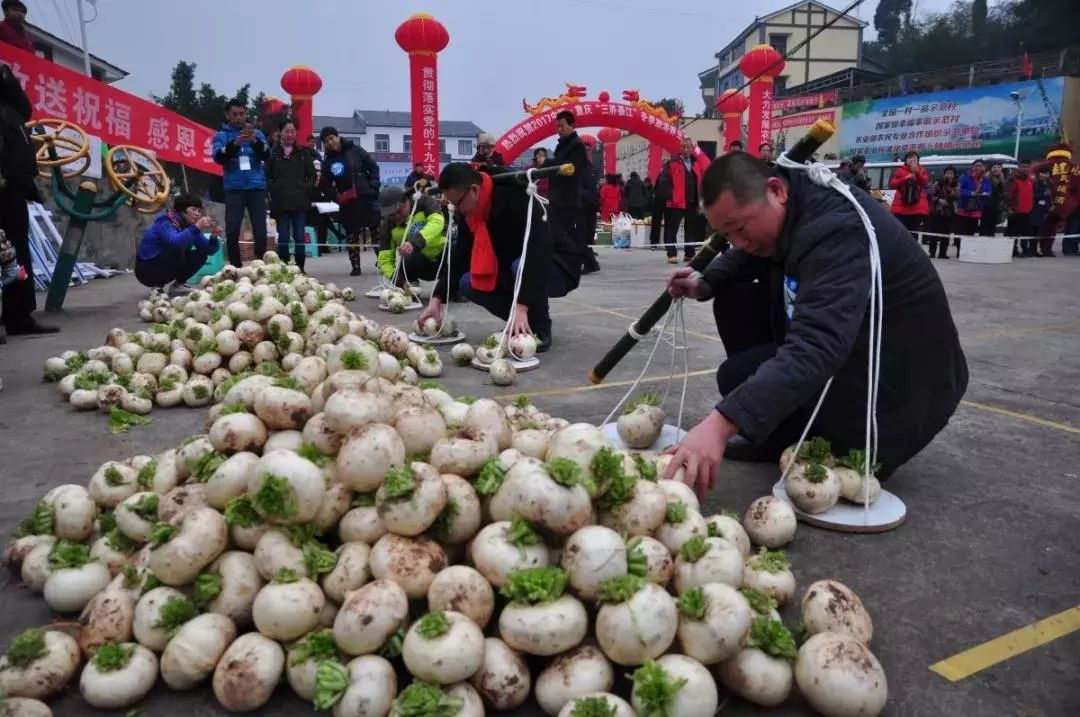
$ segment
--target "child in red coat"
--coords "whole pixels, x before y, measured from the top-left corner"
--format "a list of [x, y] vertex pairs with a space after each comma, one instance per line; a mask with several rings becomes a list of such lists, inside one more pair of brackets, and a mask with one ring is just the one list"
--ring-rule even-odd
[[618, 186], [617, 180], [617, 176], [613, 174], [608, 174], [605, 179], [605, 184], [601, 187], [600, 194], [600, 202], [601, 220], [606, 223], [610, 223], [615, 215], [619, 213], [621, 200], [621, 192]]

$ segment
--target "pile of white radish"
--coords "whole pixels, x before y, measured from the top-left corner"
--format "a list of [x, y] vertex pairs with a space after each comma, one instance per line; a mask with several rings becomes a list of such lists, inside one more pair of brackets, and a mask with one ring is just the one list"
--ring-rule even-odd
[[[110, 414], [110, 430], [117, 431], [145, 422], [153, 407], [206, 406], [223, 401], [240, 379], [257, 374], [270, 381], [292, 375], [309, 390], [325, 378], [324, 374], [363, 368], [387, 380], [416, 384], [441, 375], [444, 367], [437, 352], [410, 342], [406, 333], [349, 311], [343, 303], [355, 298], [355, 291], [301, 275], [295, 265], [281, 263], [275, 253], [270, 252], [240, 269], [228, 266], [217, 274], [202, 278], [199, 291], [170, 299], [158, 292], [139, 304], [139, 317], [154, 324], [149, 330], [130, 331], [115, 327], [107, 333], [104, 344], [84, 352], [67, 351], [44, 362], [44, 380], [57, 383], [60, 392], [76, 410], [100, 410]], [[444, 335], [453, 335], [457, 328], [449, 322], [441, 328]]]
[[834, 506], [841, 499], [862, 505], [865, 497], [871, 505], [880, 497], [881, 486], [874, 474], [879, 466], [872, 465], [869, 476], [864, 478], [866, 456], [863, 450], [854, 449], [846, 456], [837, 460], [831, 453], [831, 445], [825, 438], [815, 437], [806, 441], [796, 454], [794, 445], [783, 451], [780, 461], [781, 472], [788, 471], [784, 480], [785, 491], [792, 502], [803, 512], [813, 514], [823, 513]]
[[407, 289], [399, 287], [391, 287], [381, 291], [379, 297], [379, 305], [381, 309], [400, 314], [404, 312], [411, 303], [417, 300], [416, 289], [411, 286]]
[[[656, 479], [668, 459], [647, 452], [616, 451], [596, 426], [550, 417], [523, 398], [505, 407], [490, 399], [456, 399], [438, 387], [411, 385], [397, 360], [408, 357], [419, 373], [430, 359], [394, 327], [378, 331], [379, 350], [350, 329], [297, 361], [284, 381], [257, 374], [237, 380], [208, 412], [206, 431], [162, 453], [103, 464], [83, 485], [63, 485], [48, 492], [19, 526], [4, 558], [58, 615], [80, 620], [29, 629], [14, 637], [0, 663], [0, 691], [17, 714], [51, 715], [44, 701], [76, 682], [86, 702], [100, 709], [129, 709], [146, 696], [159, 678], [178, 691], [208, 686], [225, 711], [251, 711], [265, 705], [280, 686], [336, 716], [446, 717], [516, 709], [532, 698], [546, 714], [585, 717], [640, 714], [712, 717], [724, 689], [760, 706], [780, 705], [796, 688], [822, 715], [877, 715], [888, 697], [884, 672], [869, 648], [873, 623], [856, 594], [836, 580], [816, 581], [801, 594], [801, 619], [809, 638], [800, 649], [777, 611], [799, 599], [795, 576], [779, 547], [793, 540], [797, 523], [789, 505], [769, 496], [752, 503], [742, 520], [731, 514], [703, 516], [695, 494], [681, 482]], [[629, 674], [632, 685], [616, 696], [616, 674]]]

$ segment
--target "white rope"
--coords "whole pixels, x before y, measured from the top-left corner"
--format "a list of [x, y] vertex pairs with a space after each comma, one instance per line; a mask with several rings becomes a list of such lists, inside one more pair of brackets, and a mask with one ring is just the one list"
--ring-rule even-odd
[[512, 297], [509, 309], [507, 322], [501, 334], [500, 341], [495, 353], [495, 359], [502, 358], [504, 347], [508, 350], [509, 336], [509, 331], [514, 319], [526, 264], [527, 250], [530, 236], [533, 217], [533, 206], [534, 202], [538, 203], [542, 211], [542, 221], [547, 222], [548, 218], [547, 206], [550, 202], [539, 193], [537, 184], [533, 177], [534, 168], [528, 168], [526, 172], [527, 185], [526, 190], [529, 200], [527, 208], [525, 228]]
[[658, 331], [653, 346], [645, 363], [637, 377], [628, 390], [617, 403], [608, 415], [600, 425], [604, 425], [610, 422], [626, 402], [633, 394], [644, 377], [650, 366], [669, 324], [674, 320], [675, 315], [674, 306], [682, 301], [681, 299], [676, 299], [665, 315], [662, 325]]
[[[402, 243], [408, 241], [411, 227], [418, 208], [418, 204], [423, 195], [419, 190], [414, 188], [414, 193], [411, 195], [412, 199], [412, 207], [404, 231], [402, 239]], [[395, 258], [395, 268], [390, 280], [391, 285], [396, 288], [399, 272], [405, 283], [407, 288], [409, 284], [409, 280], [404, 268], [403, 256], [397, 250]], [[412, 298], [410, 295], [410, 303], [412, 303]]]
[[[448, 283], [453, 280], [451, 265], [451, 249], [453, 234], [455, 229], [454, 222], [455, 206], [448, 202], [447, 207], [448, 211], [445, 242], [433, 283], [433, 287], [437, 287], [444, 264], [446, 267], [448, 284], [447, 289], [447, 301], [441, 313], [442, 317], [437, 334], [441, 334], [450, 313], [450, 303], [449, 298], [453, 288]], [[434, 298], [434, 288], [430, 298]]]
[[[867, 233], [870, 270], [869, 282], [868, 361], [867, 371], [868, 385], [866, 410], [865, 453], [863, 488], [864, 521], [868, 518], [869, 502], [868, 498], [871, 467], [876, 461], [878, 445], [877, 405], [879, 387], [884, 305], [881, 259], [875, 229], [866, 211], [854, 196], [849, 187], [836, 177], [829, 168], [820, 163], [800, 164], [789, 159], [785, 154], [778, 159], [778, 164], [786, 169], [806, 171], [813, 184], [831, 188], [843, 195], [854, 207]], [[832, 383], [831, 377], [823, 388], [817, 404], [795, 448], [796, 456], [813, 423]], [[784, 471], [783, 479], [789, 471]]]

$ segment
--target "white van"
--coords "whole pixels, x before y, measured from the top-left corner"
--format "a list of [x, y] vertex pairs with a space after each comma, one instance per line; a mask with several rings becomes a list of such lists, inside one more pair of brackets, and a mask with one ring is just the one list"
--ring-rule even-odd
[[[978, 159], [983, 160], [988, 171], [991, 164], [1000, 163], [1007, 174], [1018, 166], [1012, 155], [989, 154], [987, 155], [934, 155], [920, 156], [920, 164], [928, 171], [932, 182], [939, 178], [945, 168], [951, 166], [956, 169], [958, 178], [970, 168], [971, 163]], [[897, 168], [901, 166], [901, 162], [867, 162], [863, 168], [871, 182], [872, 189], [887, 204], [891, 206], [895, 189], [889, 188], [889, 182]], [[839, 167], [839, 161], [830, 161], [825, 164], [835, 172]]]

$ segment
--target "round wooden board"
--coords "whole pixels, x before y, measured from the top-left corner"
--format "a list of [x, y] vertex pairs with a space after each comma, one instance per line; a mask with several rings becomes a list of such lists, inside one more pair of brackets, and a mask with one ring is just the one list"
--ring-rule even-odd
[[416, 332], [412, 332], [408, 334], [409, 339], [416, 343], [433, 346], [454, 344], [466, 340], [466, 335], [459, 330], [456, 335], [448, 337], [432, 337], [422, 335]]
[[[513, 365], [517, 372], [526, 372], [531, 371], [539, 367], [540, 361], [538, 357], [533, 357], [526, 360], [520, 360], [508, 356], [504, 356]], [[485, 364], [474, 358], [470, 364], [472, 367], [485, 372], [489, 372], [490, 364]]]
[[906, 506], [900, 498], [888, 491], [883, 490], [877, 501], [870, 506], [869, 511], [865, 514], [862, 506], [842, 501], [825, 512], [813, 515], [803, 512], [793, 504], [787, 496], [783, 481], [778, 481], [773, 488], [773, 495], [789, 503], [799, 520], [815, 527], [841, 532], [870, 534], [890, 531], [902, 525], [906, 519]]

